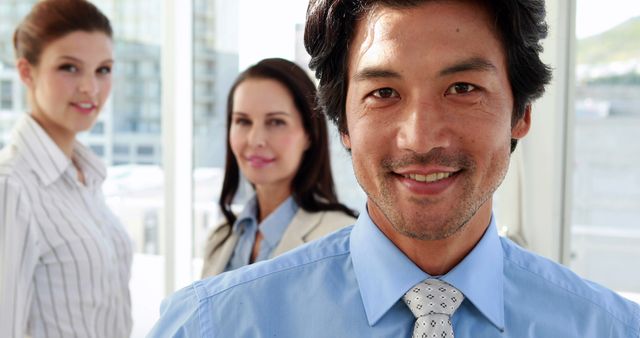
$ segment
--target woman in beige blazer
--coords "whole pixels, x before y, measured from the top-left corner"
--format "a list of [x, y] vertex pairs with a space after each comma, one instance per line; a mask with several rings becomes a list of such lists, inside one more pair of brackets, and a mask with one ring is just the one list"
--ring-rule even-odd
[[[204, 258], [203, 277], [211, 276], [262, 260], [271, 258], [340, 228], [354, 223], [356, 214], [337, 200], [330, 167], [328, 137], [326, 121], [315, 103], [315, 85], [303, 70], [293, 63], [283, 59], [265, 59], [241, 73], [229, 92], [227, 104], [227, 144], [225, 174], [219, 204], [225, 219], [210, 235], [207, 241]], [[251, 184], [256, 194], [245, 205], [243, 211], [237, 215], [230, 209], [239, 186], [240, 172]]]

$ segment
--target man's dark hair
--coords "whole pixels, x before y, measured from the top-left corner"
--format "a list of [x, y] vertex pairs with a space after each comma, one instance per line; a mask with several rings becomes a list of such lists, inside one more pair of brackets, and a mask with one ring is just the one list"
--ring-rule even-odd
[[[324, 112], [337, 126], [341, 133], [347, 134], [345, 107], [348, 82], [348, 55], [357, 20], [369, 13], [376, 5], [394, 8], [411, 8], [430, 0], [311, 0], [308, 7], [304, 39], [306, 50], [311, 56], [310, 67], [314, 70], [319, 81], [318, 94], [318, 103]], [[502, 42], [507, 60], [508, 76], [514, 99], [512, 122], [514, 124], [523, 117], [528, 105], [543, 94], [545, 85], [551, 81], [551, 69], [541, 61], [540, 54], [543, 49], [539, 40], [546, 38], [548, 29], [545, 19], [546, 14], [544, 0], [484, 0], [483, 3], [494, 20], [494, 28]], [[511, 139], [511, 151], [515, 149], [518, 140]]]

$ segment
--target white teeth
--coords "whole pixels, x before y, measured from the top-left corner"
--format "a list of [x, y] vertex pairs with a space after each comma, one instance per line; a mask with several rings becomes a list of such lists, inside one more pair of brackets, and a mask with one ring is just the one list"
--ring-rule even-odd
[[453, 174], [451, 173], [447, 173], [441, 172], [439, 173], [434, 173], [427, 175], [416, 174], [412, 174], [404, 175], [404, 177], [420, 182], [434, 182], [451, 176]]
[[77, 105], [84, 109], [89, 109], [93, 107], [93, 104], [89, 103], [81, 103]]

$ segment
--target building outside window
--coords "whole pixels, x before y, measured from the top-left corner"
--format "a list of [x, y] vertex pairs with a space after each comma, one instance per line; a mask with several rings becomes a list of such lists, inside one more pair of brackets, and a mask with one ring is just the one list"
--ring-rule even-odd
[[640, 161], [640, 143], [637, 138], [640, 133], [640, 3], [636, 1], [611, 0], [606, 2], [595, 0], [577, 0], [576, 25], [575, 113], [573, 119], [573, 143], [572, 172], [568, 178], [572, 180], [571, 267], [583, 276], [621, 292], [640, 302], [640, 271], [634, 267], [640, 259]]
[[0, 80], [0, 110], [9, 110], [13, 108], [13, 87], [14, 83], [10, 80]]

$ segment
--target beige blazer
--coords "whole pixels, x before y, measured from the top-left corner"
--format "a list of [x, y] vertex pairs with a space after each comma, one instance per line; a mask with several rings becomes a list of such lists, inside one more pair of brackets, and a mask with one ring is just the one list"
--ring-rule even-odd
[[[297, 247], [305, 243], [319, 238], [329, 233], [344, 227], [355, 223], [355, 218], [351, 217], [340, 211], [307, 212], [300, 208], [294, 216], [291, 222], [285, 231], [282, 238], [270, 257], [272, 258]], [[213, 230], [209, 236], [205, 248], [204, 262], [202, 274], [203, 278], [216, 275], [222, 273], [227, 265], [232, 255], [239, 238], [237, 234], [232, 232], [232, 226], [225, 222]]]

